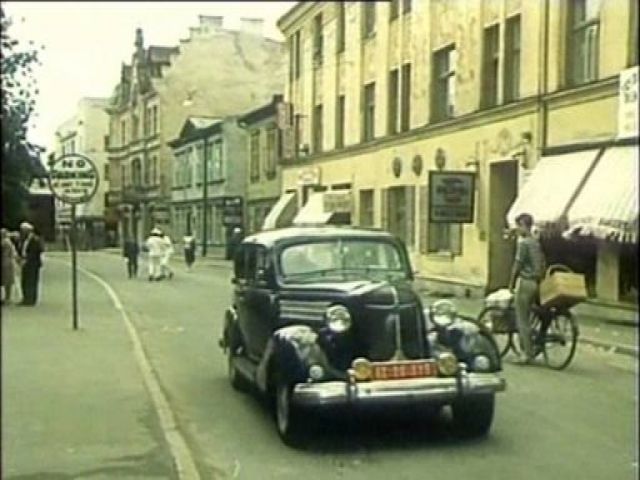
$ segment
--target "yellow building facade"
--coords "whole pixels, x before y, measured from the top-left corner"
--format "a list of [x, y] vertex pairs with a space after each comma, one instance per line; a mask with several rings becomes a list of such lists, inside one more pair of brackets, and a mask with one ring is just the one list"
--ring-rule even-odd
[[[289, 71], [284, 100], [290, 103], [291, 127], [282, 137], [291, 144], [283, 172], [283, 192], [296, 192], [301, 210], [313, 192], [336, 190], [350, 194], [352, 224], [386, 228], [405, 240], [420, 279], [425, 280], [430, 290], [452, 290], [457, 294], [478, 295], [507, 284], [515, 243], [502, 237], [510, 210], [542, 158], [593, 149], [595, 159], [605, 149], [637, 143], [637, 131], [621, 139], [619, 128], [621, 74], [637, 65], [637, 3], [625, 0], [606, 1], [438, 0], [386, 2], [299, 2], [277, 22], [288, 41]], [[429, 222], [429, 171], [474, 172], [475, 184], [473, 222], [464, 224], [438, 224]], [[623, 247], [615, 242], [578, 237], [579, 250], [583, 249], [593, 296], [617, 301], [622, 294], [609, 288], [607, 278], [618, 277]], [[554, 223], [565, 225], [569, 205], [557, 205], [562, 214]], [[562, 239], [551, 236], [550, 247], [560, 257]]]

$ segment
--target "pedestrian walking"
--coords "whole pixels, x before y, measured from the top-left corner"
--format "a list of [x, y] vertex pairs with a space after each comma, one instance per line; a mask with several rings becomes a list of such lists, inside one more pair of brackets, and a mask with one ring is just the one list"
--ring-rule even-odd
[[161, 280], [161, 261], [164, 251], [164, 243], [162, 237], [162, 232], [157, 228], [153, 228], [150, 233], [150, 234], [145, 243], [148, 254], [148, 267], [149, 281], [157, 281]]
[[21, 305], [29, 306], [33, 306], [37, 303], [39, 280], [39, 274], [42, 263], [41, 257], [44, 247], [40, 238], [35, 234], [33, 225], [27, 222], [23, 222], [20, 226], [21, 236], [21, 240], [19, 252], [21, 259], [21, 285], [23, 297]]
[[185, 261], [188, 271], [190, 271], [195, 261], [195, 253], [196, 247], [195, 234], [188, 233], [183, 237], [184, 253]]
[[530, 325], [530, 317], [531, 307], [538, 295], [539, 283], [544, 274], [545, 260], [539, 240], [533, 236], [532, 231], [534, 220], [530, 214], [524, 213], [517, 216], [515, 220], [519, 234], [509, 287], [514, 294], [514, 303], [521, 350], [519, 363], [524, 364], [531, 363], [534, 357], [533, 346], [531, 342]]
[[0, 231], [1, 253], [2, 254], [1, 261], [1, 280], [3, 292], [2, 304], [7, 304], [11, 303], [11, 298], [16, 278], [16, 266], [18, 254], [14, 245], [9, 236], [9, 231], [3, 227]]
[[14, 247], [16, 254], [14, 258], [14, 280], [12, 296], [16, 302], [20, 299], [22, 299], [21, 276], [21, 267], [20, 246], [21, 240], [19, 231], [11, 231], [8, 235], [10, 240]]
[[162, 235], [163, 248], [163, 252], [160, 263], [161, 271], [161, 278], [166, 278], [171, 279], [173, 276], [173, 272], [169, 264], [171, 256], [174, 252], [174, 248], [171, 239], [166, 233]]
[[138, 267], [139, 247], [137, 242], [131, 237], [127, 237], [124, 243], [123, 248], [123, 256], [127, 264], [128, 278], [133, 278], [137, 277]]

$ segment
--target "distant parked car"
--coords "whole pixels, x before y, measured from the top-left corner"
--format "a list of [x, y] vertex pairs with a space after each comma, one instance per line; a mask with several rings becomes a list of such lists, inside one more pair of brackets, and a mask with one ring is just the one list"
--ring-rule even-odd
[[437, 407], [451, 404], [454, 422], [468, 434], [483, 435], [489, 431], [493, 419], [495, 393], [504, 390], [505, 382], [498, 374], [502, 367], [493, 338], [475, 324], [457, 316], [454, 305], [447, 300], [440, 300], [424, 310], [419, 296], [412, 288], [413, 274], [405, 247], [402, 242], [386, 232], [348, 227], [297, 227], [263, 232], [245, 238], [238, 248], [234, 263], [234, 290], [232, 304], [225, 313], [224, 330], [219, 344], [227, 352], [229, 377], [232, 387], [238, 388], [251, 384], [273, 399], [277, 429], [285, 444], [295, 445], [305, 433], [305, 410], [339, 405], [351, 408], [369, 404], [391, 405], [398, 407], [411, 402], [420, 402]]

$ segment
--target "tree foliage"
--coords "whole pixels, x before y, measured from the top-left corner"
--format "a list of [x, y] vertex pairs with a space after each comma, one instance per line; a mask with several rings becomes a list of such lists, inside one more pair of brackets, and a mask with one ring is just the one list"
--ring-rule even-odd
[[24, 219], [28, 194], [28, 187], [34, 176], [41, 174], [43, 168], [39, 158], [42, 148], [28, 141], [28, 131], [35, 107], [35, 97], [38, 93], [33, 67], [39, 64], [38, 51], [32, 48], [24, 50], [19, 47], [18, 41], [11, 37], [9, 30], [13, 21], [5, 14], [4, 8], [0, 4], [1, 44], [0, 72], [1, 76], [2, 114], [1, 118], [2, 132], [2, 155], [1, 159], [2, 179], [2, 224], [10, 228], [16, 228], [19, 222]]

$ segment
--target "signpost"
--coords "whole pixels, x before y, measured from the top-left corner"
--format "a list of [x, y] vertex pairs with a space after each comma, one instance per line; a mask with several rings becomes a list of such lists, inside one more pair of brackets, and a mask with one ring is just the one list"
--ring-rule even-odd
[[78, 154], [67, 154], [57, 159], [51, 164], [48, 178], [49, 186], [54, 196], [62, 202], [71, 205], [71, 228], [70, 232], [72, 264], [72, 297], [73, 329], [78, 330], [77, 282], [76, 224], [76, 205], [88, 202], [96, 193], [99, 182], [99, 173], [94, 163], [88, 157]]

